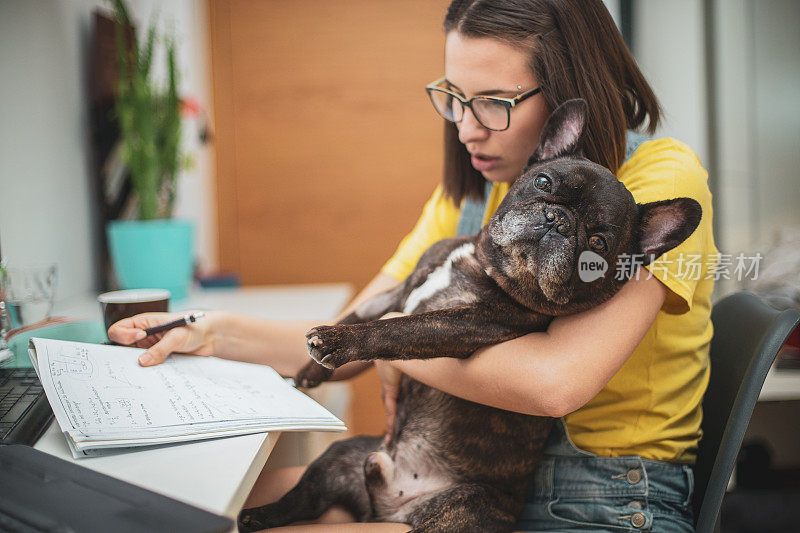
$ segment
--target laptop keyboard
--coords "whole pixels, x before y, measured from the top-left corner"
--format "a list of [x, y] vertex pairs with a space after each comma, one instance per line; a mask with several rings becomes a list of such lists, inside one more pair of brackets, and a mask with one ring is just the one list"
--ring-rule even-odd
[[41, 404], [46, 403], [43, 389], [34, 369], [30, 368], [16, 369], [0, 369], [0, 442], [5, 443], [33, 444], [47, 424], [52, 416], [48, 409], [43, 409]]

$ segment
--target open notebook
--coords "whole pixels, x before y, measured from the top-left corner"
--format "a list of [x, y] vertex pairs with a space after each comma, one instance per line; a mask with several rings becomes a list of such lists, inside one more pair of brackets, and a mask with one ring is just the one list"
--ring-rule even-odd
[[112, 448], [123, 448], [181, 442], [270, 431], [312, 430], [321, 431], [342, 431], [346, 429], [341, 421], [313, 400], [290, 385], [270, 367], [207, 357], [173, 355], [162, 364], [151, 367], [139, 367], [137, 359], [143, 349], [32, 338], [29, 347], [29, 353], [55, 415], [75, 458], [79, 458]]

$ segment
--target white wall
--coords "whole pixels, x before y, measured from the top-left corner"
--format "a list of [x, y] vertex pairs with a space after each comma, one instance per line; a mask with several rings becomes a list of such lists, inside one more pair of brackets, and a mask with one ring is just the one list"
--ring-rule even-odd
[[[753, 91], [753, 29], [750, 17], [750, 0], [714, 0], [715, 17], [714, 26], [716, 55], [714, 67], [718, 89], [714, 99], [717, 117], [717, 134], [716, 147], [719, 159], [717, 174], [720, 228], [719, 237], [727, 251], [750, 251], [750, 247], [756, 239], [756, 228], [758, 224], [758, 210], [752, 199], [754, 183], [753, 152], [753, 123], [755, 117]], [[735, 290], [735, 284], [730, 284], [729, 290]]]
[[93, 283], [92, 247], [89, 239], [91, 215], [84, 72], [89, 4], [22, 1], [0, 2], [0, 186], [0, 235], [4, 257], [13, 265], [56, 261], [59, 267], [59, 296], [66, 296], [87, 290]]
[[[718, 88], [713, 100], [716, 109], [718, 138], [716, 144], [719, 156], [717, 176], [721, 241], [729, 253], [765, 251], [779, 229], [788, 227], [800, 232], [800, 100], [800, 34], [796, 31], [800, 23], [800, 4], [795, 0], [771, 0], [767, 2], [751, 0], [714, 0], [715, 68]], [[741, 285], [731, 282], [726, 290], [737, 290]]]
[[633, 3], [634, 35], [633, 47], [637, 62], [660, 101], [664, 110], [663, 124], [658, 133], [660, 137], [673, 137], [686, 143], [697, 153], [703, 163], [707, 161], [707, 121], [705, 65], [704, 56], [702, 2], [698, 0], [648, 0]]
[[[95, 208], [92, 204], [88, 138], [87, 76], [92, 14], [95, 8], [109, 9], [103, 0], [3, 0], [0, 4], [0, 239], [3, 255], [11, 265], [56, 262], [59, 269], [58, 300], [65, 300], [93, 289], [97, 278], [92, 257], [91, 224]], [[178, 38], [178, 55], [182, 73], [180, 82], [182, 94], [193, 94], [203, 103], [209, 102], [207, 60], [207, 16], [196, 8], [206, 4], [190, 0], [146, 1], [130, 2], [132, 15], [141, 29], [147, 25], [156, 6], [162, 23], [173, 29]], [[176, 216], [198, 221], [198, 251], [203, 263], [212, 266], [215, 255], [215, 209], [208, 150], [199, 150], [193, 140], [186, 148], [194, 149], [197, 166], [180, 177]]]
[[770, 242], [780, 228], [793, 227], [800, 232], [800, 144], [800, 29], [800, 3], [796, 0], [771, 0], [767, 3], [751, 1], [749, 17], [753, 25], [751, 45], [753, 70], [753, 103], [752, 108], [754, 119], [752, 134], [753, 165], [755, 178], [752, 198], [757, 205], [755, 233], [760, 242]]
[[620, 27], [620, 0], [602, 0], [618, 27]]

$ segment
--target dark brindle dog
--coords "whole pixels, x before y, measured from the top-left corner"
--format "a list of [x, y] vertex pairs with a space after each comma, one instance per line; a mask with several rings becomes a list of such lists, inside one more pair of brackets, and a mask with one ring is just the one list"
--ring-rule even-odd
[[[547, 328], [553, 317], [589, 309], [612, 297], [624, 283], [613, 271], [621, 254], [644, 254], [645, 261], [677, 246], [696, 229], [702, 213], [696, 200], [682, 198], [639, 205], [610, 171], [581, 157], [579, 147], [586, 114], [585, 102], [575, 99], [558, 107], [545, 125], [539, 145], [523, 175], [517, 179], [486, 227], [477, 236], [452, 238], [435, 243], [424, 253], [413, 273], [398, 287], [373, 297], [335, 326], [319, 326], [307, 334], [312, 361], [295, 378], [301, 386], [314, 386], [329, 377], [333, 369], [348, 362], [381, 359], [421, 359], [446, 356], [465, 358], [480, 348]], [[249, 531], [318, 518], [330, 505], [342, 505], [361, 521], [405, 521], [417, 531], [511, 531], [521, 510], [527, 486], [538, 463], [554, 419], [520, 414], [473, 403], [436, 390], [405, 376], [401, 384], [395, 429], [388, 445], [379, 437], [361, 436], [337, 442], [310, 466], [297, 485], [276, 503], [242, 511], [239, 528]], [[580, 281], [578, 258], [588, 250], [609, 264], [608, 273], [590, 281]], [[400, 311], [410, 316], [378, 320], [385, 312]]]

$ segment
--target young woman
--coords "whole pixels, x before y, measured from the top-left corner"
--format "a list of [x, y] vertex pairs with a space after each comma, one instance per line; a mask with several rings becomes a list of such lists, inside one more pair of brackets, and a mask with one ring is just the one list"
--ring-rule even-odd
[[[636, 65], [601, 0], [455, 0], [445, 18], [445, 76], [427, 87], [436, 111], [446, 119], [446, 167], [444, 179], [425, 206], [420, 220], [393, 256], [350, 307], [394, 285], [410, 273], [422, 252], [438, 239], [475, 231], [491, 216], [537, 145], [541, 129], [552, 108], [569, 99], [580, 97], [589, 103], [588, 125], [584, 134], [584, 155], [612, 170], [640, 203], [683, 196], [697, 199], [704, 215], [694, 235], [631, 281], [613, 299], [590, 311], [555, 319], [545, 333], [534, 333], [481, 350], [466, 360], [446, 358], [423, 361], [380, 362], [379, 366], [390, 425], [398, 381], [402, 373], [451, 394], [494, 407], [536, 415], [563, 417], [551, 438], [544, 461], [531, 484], [528, 501], [518, 524], [519, 530], [594, 531], [650, 530], [659, 531], [692, 531], [691, 501], [693, 482], [691, 467], [700, 435], [701, 402], [708, 378], [708, 343], [711, 337], [709, 260], [716, 253], [711, 227], [711, 198], [704, 169], [691, 149], [675, 139], [645, 140], [633, 130], [653, 134], [659, 122], [659, 104]], [[149, 347], [140, 360], [143, 365], [159, 364], [172, 352], [196, 353], [269, 364], [284, 375], [292, 375], [308, 361], [303, 333], [316, 324], [270, 322], [224, 313], [211, 313], [208, 320], [167, 332], [154, 346], [143, 338], [141, 329], [170, 319], [168, 315], [148, 314], [121, 321], [108, 331], [113, 340]], [[297, 482], [303, 468], [263, 473], [245, 506], [252, 507], [276, 500]], [[316, 525], [286, 527], [325, 531], [407, 531], [402, 524]], [[332, 509], [322, 516], [320, 522], [346, 522], [351, 519], [344, 510]], [[365, 368], [353, 363], [337, 371], [336, 378], [345, 378]]]

